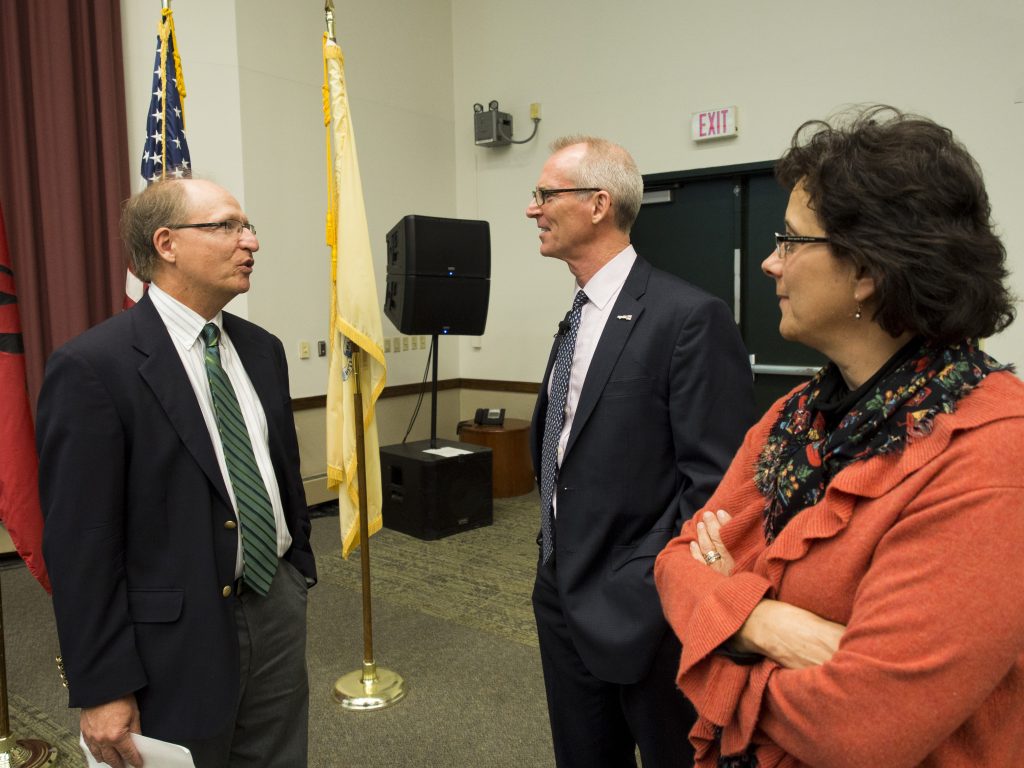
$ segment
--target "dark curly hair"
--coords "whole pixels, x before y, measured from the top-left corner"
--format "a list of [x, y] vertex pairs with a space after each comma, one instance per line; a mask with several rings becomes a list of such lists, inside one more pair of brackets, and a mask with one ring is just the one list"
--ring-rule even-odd
[[831, 242], [832, 253], [866, 271], [875, 280], [877, 307], [873, 318], [894, 337], [908, 330], [936, 343], [951, 343], [967, 338], [987, 337], [1007, 327], [1015, 317], [1014, 301], [1006, 286], [1005, 249], [992, 224], [990, 203], [978, 164], [947, 128], [928, 119], [879, 104], [831, 121], [808, 120], [795, 132], [790, 147], [776, 164], [776, 177], [788, 190], [800, 183]]

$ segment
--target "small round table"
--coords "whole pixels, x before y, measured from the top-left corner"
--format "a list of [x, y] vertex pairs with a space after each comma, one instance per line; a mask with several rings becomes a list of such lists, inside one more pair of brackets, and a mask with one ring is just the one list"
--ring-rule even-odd
[[493, 465], [492, 479], [494, 499], [522, 495], [530, 492], [534, 486], [534, 478], [529, 449], [529, 433], [530, 423], [524, 419], [506, 418], [501, 426], [466, 423], [459, 426], [459, 440], [491, 448]]

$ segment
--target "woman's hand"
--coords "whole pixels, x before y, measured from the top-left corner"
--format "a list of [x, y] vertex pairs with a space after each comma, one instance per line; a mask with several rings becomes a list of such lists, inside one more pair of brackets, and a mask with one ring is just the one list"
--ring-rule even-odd
[[[784, 602], [765, 599], [757, 605], [738, 632], [731, 638], [730, 647], [739, 652], [761, 654], [790, 669], [799, 669], [822, 664], [830, 660], [837, 650], [846, 626], [827, 620], [809, 611]], [[731, 520], [731, 516], [722, 509], [715, 513], [705, 510], [697, 524], [697, 540], [690, 543], [690, 556], [725, 576], [731, 575], [735, 560], [721, 541], [721, 528]]]
[[800, 669], [823, 664], [831, 659], [837, 650], [846, 628], [844, 625], [829, 621], [807, 610], [781, 601], [765, 599], [756, 606], [738, 632], [731, 638], [730, 645], [734, 650], [746, 653], [759, 653], [790, 669]]
[[719, 573], [728, 576], [731, 572], [734, 565], [734, 560], [721, 540], [721, 529], [732, 517], [723, 510], [718, 510], [717, 514], [705, 509], [697, 525], [697, 540], [690, 543], [690, 552], [694, 559], [707, 565]]

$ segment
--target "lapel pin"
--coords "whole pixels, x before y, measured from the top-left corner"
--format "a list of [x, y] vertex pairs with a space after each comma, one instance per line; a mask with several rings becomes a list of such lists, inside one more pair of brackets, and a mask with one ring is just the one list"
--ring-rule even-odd
[[620, 320], [632, 321], [632, 314], [624, 314], [620, 315], [617, 315], [617, 319]]

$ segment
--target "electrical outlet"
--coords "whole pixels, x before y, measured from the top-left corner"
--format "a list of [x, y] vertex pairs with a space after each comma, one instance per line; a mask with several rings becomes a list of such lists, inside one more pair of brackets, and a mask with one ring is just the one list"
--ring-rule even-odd
[[394, 337], [392, 341], [392, 351], [395, 353], [399, 353], [401, 350], [401, 337]]
[[383, 345], [383, 351], [386, 353], [391, 353], [392, 349], [392, 343], [390, 338], [384, 338]]
[[402, 351], [409, 351], [410, 347], [410, 339], [408, 336], [404, 336], [401, 341], [402, 347]]
[[325, 357], [327, 354], [327, 348], [325, 340], [321, 340], [317, 342], [317, 351], [318, 357]]
[[530, 103], [530, 120], [539, 120], [541, 117], [541, 107], [540, 103]]
[[420, 348], [423, 349], [427, 349], [429, 345], [427, 341], [427, 337], [423, 335], [419, 336]]
[[308, 341], [300, 341], [298, 349], [298, 355], [300, 359], [308, 359], [310, 356], [310, 345]]

